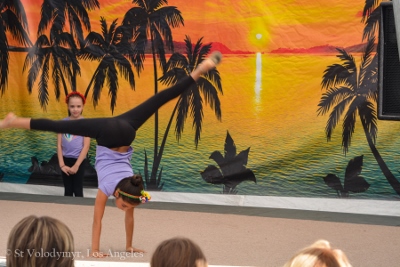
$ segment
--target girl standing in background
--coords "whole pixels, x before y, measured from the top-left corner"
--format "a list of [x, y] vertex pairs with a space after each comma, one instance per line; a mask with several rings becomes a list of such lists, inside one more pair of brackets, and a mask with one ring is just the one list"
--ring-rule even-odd
[[[83, 186], [84, 172], [83, 163], [86, 159], [90, 144], [90, 137], [86, 137], [65, 133], [59, 133], [57, 139], [57, 152], [59, 164], [65, 189], [64, 196], [68, 196], [83, 197]], [[77, 120], [83, 118], [82, 114], [85, 102], [85, 97], [78, 92], [75, 91], [68, 94], [66, 98], [66, 101], [68, 108], [69, 117], [63, 119], [65, 120]]]

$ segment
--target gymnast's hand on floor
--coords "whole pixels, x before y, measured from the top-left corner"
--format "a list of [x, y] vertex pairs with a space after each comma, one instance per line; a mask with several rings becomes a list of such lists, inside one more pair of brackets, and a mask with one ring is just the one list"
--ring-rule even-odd
[[135, 253], [146, 253], [146, 251], [136, 248], [132, 247], [130, 247], [126, 248], [127, 253], [128, 252]]

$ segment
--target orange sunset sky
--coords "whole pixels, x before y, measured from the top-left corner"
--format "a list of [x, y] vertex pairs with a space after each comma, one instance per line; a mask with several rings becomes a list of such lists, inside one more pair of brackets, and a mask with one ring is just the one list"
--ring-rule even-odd
[[[249, 0], [241, 1], [221, 0], [203, 1], [181, 0], [170, 0], [167, 5], [175, 6], [181, 11], [185, 21], [185, 26], [173, 30], [174, 41], [183, 41], [186, 34], [194, 41], [203, 36], [204, 43], [213, 42], [221, 42], [233, 50], [261, 52], [267, 52], [281, 47], [290, 48], [307, 48], [322, 45], [330, 45], [344, 47], [360, 43], [364, 26], [361, 22], [361, 14], [365, 1], [361, 0], [352, 1], [344, 0], [292, 0], [288, 1], [276, 0]], [[100, 16], [104, 16], [110, 24], [116, 17], [120, 23], [125, 13], [134, 5], [128, 0], [99, 0], [101, 9], [89, 12], [93, 30], [98, 31]], [[22, 0], [26, 12], [29, 19], [30, 31], [33, 42], [36, 38], [37, 24], [39, 20], [41, 1], [37, 0]]]

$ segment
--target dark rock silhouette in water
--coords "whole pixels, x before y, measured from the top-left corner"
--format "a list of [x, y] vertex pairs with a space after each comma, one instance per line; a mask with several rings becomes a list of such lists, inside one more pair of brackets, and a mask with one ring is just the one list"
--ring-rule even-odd
[[363, 154], [350, 160], [347, 166], [345, 173], [344, 183], [343, 187], [339, 178], [334, 174], [329, 174], [323, 179], [328, 186], [337, 191], [338, 196], [343, 197], [348, 197], [350, 192], [354, 193], [358, 193], [365, 192], [371, 185], [360, 175], [362, 170], [363, 162]]
[[256, 183], [256, 178], [252, 170], [249, 169], [245, 166], [247, 165], [250, 148], [242, 151], [238, 154], [236, 154], [236, 146], [228, 131], [227, 134], [224, 149], [224, 155], [219, 151], [215, 151], [211, 154], [209, 158], [214, 160], [218, 166], [212, 165], [207, 166], [205, 170], [201, 172], [201, 176], [207, 183], [216, 184], [223, 184], [223, 194], [237, 194], [237, 187], [241, 182], [246, 181], [251, 181]]
[[[63, 183], [61, 174], [61, 170], [59, 167], [57, 154], [54, 154], [49, 161], [42, 161], [40, 165], [38, 159], [35, 157], [31, 157], [32, 166], [28, 170], [31, 174], [26, 184], [50, 185], [53, 186], [63, 186]], [[98, 186], [97, 173], [93, 166], [91, 166], [88, 159], [82, 163], [84, 167], [84, 175], [83, 186], [89, 188], [97, 188]]]

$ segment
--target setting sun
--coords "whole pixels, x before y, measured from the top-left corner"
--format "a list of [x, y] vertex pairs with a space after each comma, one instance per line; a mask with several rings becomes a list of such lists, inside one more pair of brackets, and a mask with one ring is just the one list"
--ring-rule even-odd
[[264, 26], [267, 26], [265, 22], [263, 23], [262, 23], [261, 19], [257, 19], [257, 21], [255, 21], [251, 22], [250, 30], [249, 35], [249, 41], [258, 51], [262, 51], [265, 50], [269, 43], [270, 39], [270, 35], [268, 31]]

